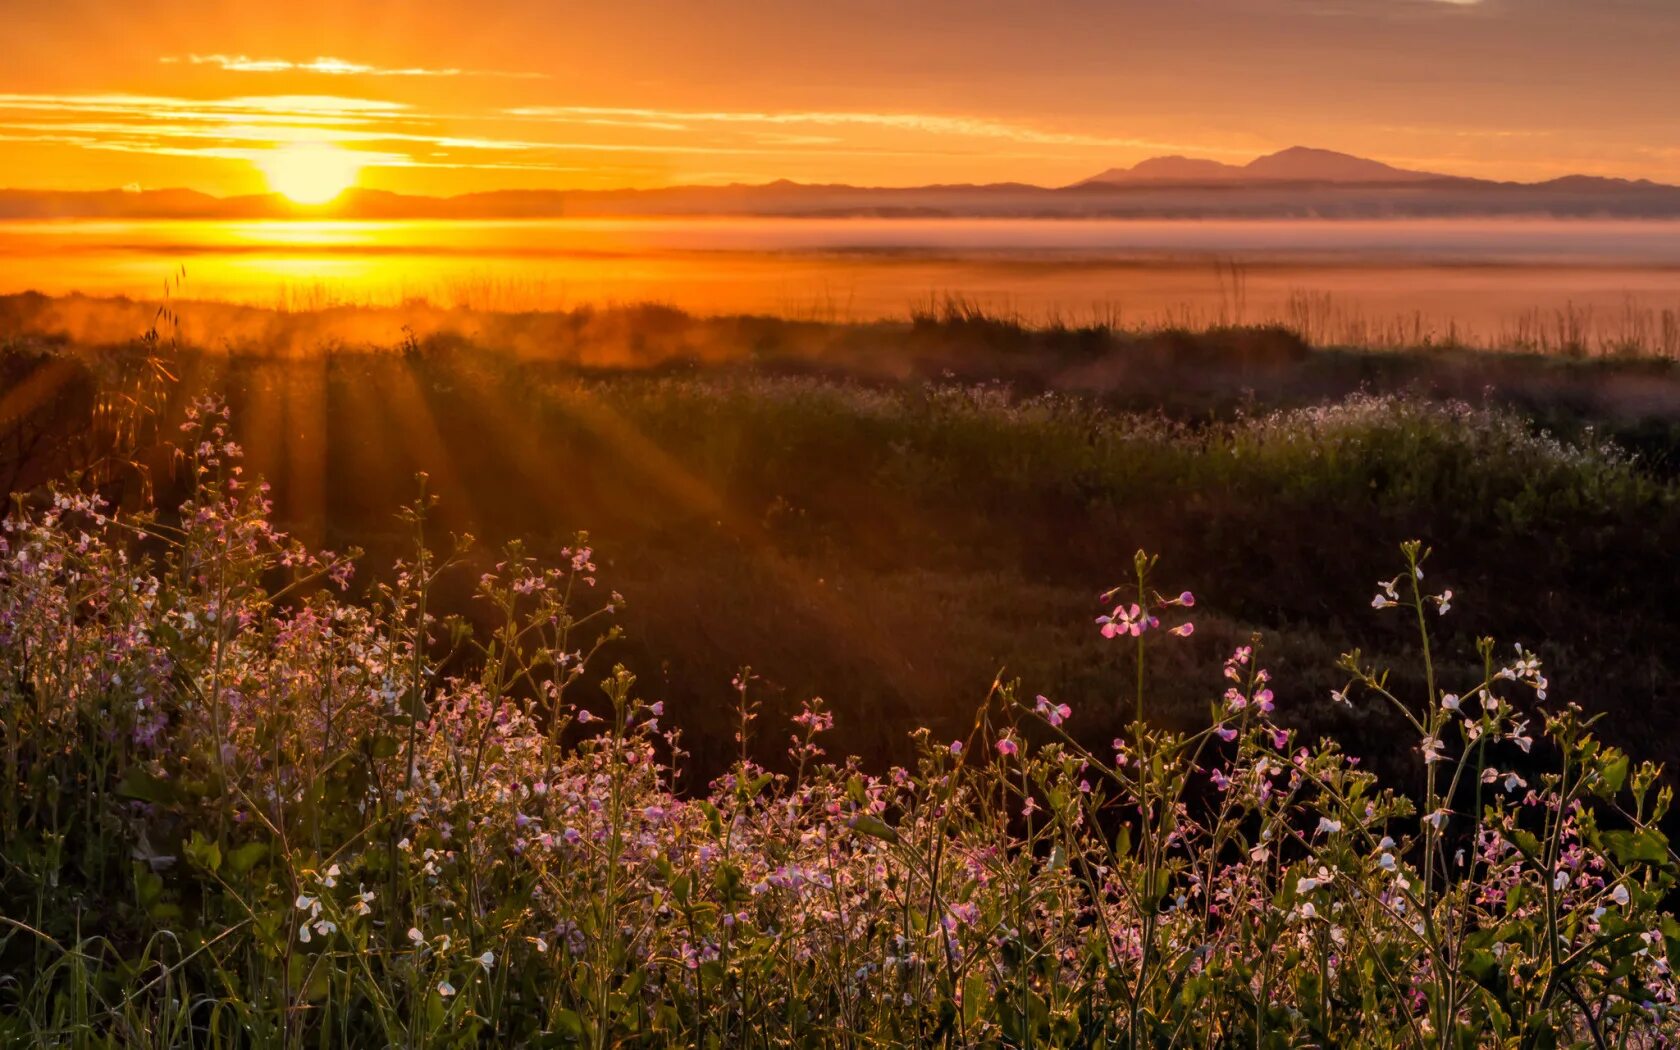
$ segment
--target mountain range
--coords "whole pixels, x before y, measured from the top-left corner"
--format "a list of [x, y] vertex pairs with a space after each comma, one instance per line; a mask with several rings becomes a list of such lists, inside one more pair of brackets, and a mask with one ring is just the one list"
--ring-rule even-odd
[[1067, 186], [1051, 187], [1019, 183], [875, 187], [790, 182], [613, 190], [506, 190], [433, 197], [357, 188], [324, 205], [303, 207], [275, 193], [221, 198], [188, 189], [82, 191], [0, 190], [0, 220], [93, 218], [242, 219], [286, 218], [447, 219], [667, 216], [1131, 218], [1405, 218], [1507, 216], [1680, 218], [1680, 188], [1653, 182], [1577, 175], [1534, 183], [1504, 182], [1402, 169], [1378, 161], [1322, 149], [1292, 147], [1242, 165], [1178, 156], [1155, 157], [1128, 168], [1113, 168]]

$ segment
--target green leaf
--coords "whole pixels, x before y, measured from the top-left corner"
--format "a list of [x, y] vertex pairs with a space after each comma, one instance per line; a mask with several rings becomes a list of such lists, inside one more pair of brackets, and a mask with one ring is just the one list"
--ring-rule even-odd
[[206, 839], [200, 831], [194, 831], [190, 837], [183, 845], [183, 852], [188, 860], [196, 866], [212, 873], [219, 871], [222, 861], [222, 855], [219, 845]]
[[1624, 865], [1635, 862], [1659, 864], [1668, 858], [1668, 841], [1662, 833], [1654, 829], [1648, 828], [1637, 831], [1613, 830], [1604, 833], [1605, 841], [1618, 862]]
[[851, 823], [853, 830], [872, 837], [894, 843], [899, 841], [898, 832], [879, 818], [871, 814], [864, 813], [856, 816]]
[[554, 1013], [554, 1030], [568, 1037], [582, 1039], [583, 1035], [583, 1020], [576, 1010], [560, 1010]]
[[174, 782], [154, 777], [138, 766], [133, 766], [126, 770], [117, 788], [118, 794], [123, 797], [164, 805], [171, 804], [179, 799], [179, 790]]
[[1601, 772], [1607, 789], [1606, 794], [1613, 795], [1620, 792], [1625, 783], [1629, 768], [1629, 757], [1625, 754], [1617, 753], [1617, 757], [1605, 764]]
[[235, 874], [246, 874], [269, 855], [269, 845], [261, 842], [253, 842], [241, 845], [230, 851], [227, 857], [227, 868]]

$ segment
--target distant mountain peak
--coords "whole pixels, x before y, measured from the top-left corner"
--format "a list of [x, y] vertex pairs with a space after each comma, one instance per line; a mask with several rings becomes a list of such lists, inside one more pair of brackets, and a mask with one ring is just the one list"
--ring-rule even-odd
[[1381, 162], [1331, 150], [1302, 146], [1292, 146], [1277, 152], [1259, 157], [1245, 165], [1235, 165], [1213, 160], [1172, 155], [1148, 159], [1130, 168], [1115, 168], [1083, 181], [1078, 185], [1129, 183], [1186, 183], [1271, 181], [1353, 183], [1389, 183], [1441, 179], [1447, 176], [1398, 168]]

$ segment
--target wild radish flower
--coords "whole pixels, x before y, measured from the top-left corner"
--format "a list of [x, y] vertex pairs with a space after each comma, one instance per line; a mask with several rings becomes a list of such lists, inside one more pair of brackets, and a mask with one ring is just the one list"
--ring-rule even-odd
[[411, 927], [407, 932], [407, 936], [410, 942], [417, 946], [424, 944], [424, 935], [417, 928]]
[[456, 990], [450, 982], [443, 980], [437, 986], [437, 991], [440, 996], [446, 998], [450, 997], [456, 994]]
[[1000, 755], [1007, 756], [1012, 756], [1018, 753], [1018, 747], [1016, 743], [1013, 739], [1006, 735], [1000, 738], [996, 744], [996, 749]]
[[1444, 615], [1450, 611], [1453, 594], [1452, 590], [1447, 589], [1435, 598], [1438, 608], [1438, 613]]
[[953, 740], [949, 746], [949, 752], [954, 756], [961, 756], [964, 749], [963, 741], [959, 740]]
[[1380, 855], [1378, 863], [1381, 869], [1388, 872], [1394, 872], [1397, 868], [1397, 863], [1394, 857], [1391, 853], [1384, 852]]
[[1552, 884], [1554, 891], [1560, 891], [1566, 888], [1571, 881], [1571, 877], [1568, 871], [1560, 869], [1555, 874]]
[[1103, 637], [1112, 638], [1124, 635], [1139, 637], [1150, 625], [1150, 619], [1137, 603], [1133, 603], [1129, 606], [1116, 606], [1110, 615], [1099, 617], [1097, 621], [1102, 626]]
[[1302, 895], [1313, 892], [1320, 887], [1327, 884], [1333, 880], [1333, 874], [1326, 868], [1320, 867], [1314, 875], [1299, 878], [1296, 885], [1296, 895]]
[[1459, 712], [1461, 705], [1461, 699], [1455, 694], [1447, 693], [1442, 695], [1441, 700], [1441, 706], [1446, 710], [1454, 712]]
[[1053, 726], [1060, 726], [1065, 720], [1071, 716], [1071, 708], [1066, 704], [1053, 704], [1044, 695], [1038, 695], [1036, 699], [1036, 712], [1043, 717]]
[[495, 963], [495, 956], [494, 952], [490, 950], [486, 950], [476, 960], [487, 974], [491, 972]]
[[1424, 737], [1420, 743], [1419, 748], [1427, 765], [1443, 760], [1445, 756], [1445, 749], [1441, 740], [1437, 737], [1430, 735]]
[[1610, 894], [1610, 898], [1618, 905], [1623, 907], [1627, 906], [1630, 900], [1630, 894], [1625, 884], [1617, 884]]
[[1171, 628], [1169, 633], [1181, 637], [1190, 637], [1194, 632], [1195, 628], [1192, 622], [1187, 621], [1175, 627]]
[[1256, 706], [1262, 713], [1269, 714], [1274, 710], [1274, 693], [1268, 688], [1262, 688], [1255, 693], [1253, 699]]
[[1320, 817], [1317, 827], [1318, 834], [1333, 834], [1341, 831], [1343, 826], [1340, 822], [1327, 817]]
[[588, 724], [596, 720], [596, 716], [586, 709], [581, 709], [577, 712], [576, 721], [580, 724]]
[[1185, 608], [1194, 607], [1195, 603], [1195, 598], [1192, 592], [1183, 591], [1177, 599], [1177, 604]]
[[1528, 721], [1524, 720], [1515, 725], [1507, 735], [1506, 739], [1518, 745], [1524, 753], [1530, 753], [1533, 741], [1532, 737], [1527, 734]]

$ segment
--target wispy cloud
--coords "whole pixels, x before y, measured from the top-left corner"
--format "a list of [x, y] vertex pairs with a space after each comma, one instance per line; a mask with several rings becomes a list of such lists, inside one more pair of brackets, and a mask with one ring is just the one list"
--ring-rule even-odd
[[[671, 132], [693, 132], [689, 126], [647, 117], [640, 111], [581, 111], [558, 124], [660, 132], [658, 140], [599, 141], [582, 134], [550, 137], [496, 134], [510, 127], [530, 130], [536, 125], [493, 113], [469, 116], [428, 113], [401, 102], [332, 95], [281, 95], [202, 99], [115, 93], [65, 94], [0, 93], [0, 140], [55, 144], [96, 151], [258, 161], [280, 146], [297, 143], [325, 143], [356, 151], [364, 167], [463, 168], [577, 173], [579, 155], [624, 156], [777, 156], [795, 153], [921, 157], [935, 151], [879, 144], [846, 143], [842, 138], [753, 131], [721, 142], [716, 135], [684, 139]], [[465, 134], [450, 129], [463, 124], [473, 130]]]
[[244, 55], [212, 54], [208, 55], [190, 54], [183, 56], [162, 56], [159, 61], [166, 64], [211, 65], [228, 72], [249, 73], [298, 73], [343, 76], [406, 77], [486, 77], [516, 79], [547, 79], [547, 74], [535, 72], [480, 70], [455, 68], [403, 67], [383, 67], [349, 61], [329, 56], [320, 56], [308, 61], [296, 61], [272, 58], [254, 58]]
[[938, 135], [1009, 141], [1022, 144], [1072, 147], [1195, 151], [1199, 153], [1246, 153], [1242, 150], [1224, 149], [1144, 138], [1067, 132], [979, 117], [897, 112], [841, 111], [720, 111], [588, 106], [524, 106], [503, 110], [506, 116], [527, 120], [579, 123], [606, 118], [658, 128], [692, 129], [695, 125], [784, 126], [840, 127], [858, 126]]

